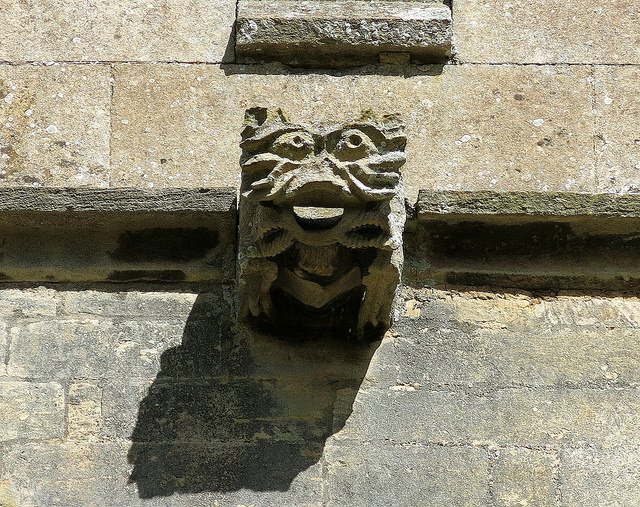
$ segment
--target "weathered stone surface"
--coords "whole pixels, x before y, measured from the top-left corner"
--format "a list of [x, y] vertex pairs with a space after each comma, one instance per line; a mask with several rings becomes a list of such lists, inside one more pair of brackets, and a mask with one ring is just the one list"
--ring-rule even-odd
[[92, 5], [90, 9], [81, 1], [37, 0], [29, 3], [11, 2], [0, 11], [0, 24], [3, 28], [3, 42], [0, 48], [0, 61], [137, 61], [163, 61], [218, 62], [233, 59], [233, 49], [229, 42], [235, 14], [235, 2], [224, 0], [183, 0], [117, 1]]
[[[504, 445], [539, 446], [558, 445], [614, 447], [624, 445], [637, 445], [640, 441], [640, 393], [633, 389], [618, 390], [584, 389], [556, 390], [534, 389], [505, 389], [485, 394], [468, 394], [461, 392], [441, 392], [424, 390], [414, 386], [404, 385], [385, 389], [361, 390], [355, 400], [352, 413], [343, 430], [336, 435], [337, 439], [358, 441], [427, 442], [445, 444], [458, 444], [470, 442]], [[376, 415], [384, 413], [383, 419]]]
[[18, 439], [45, 439], [60, 438], [64, 436], [64, 392], [62, 386], [57, 383], [46, 383], [1, 381], [0, 386], [0, 441], [6, 441]]
[[101, 437], [101, 430], [103, 425], [102, 416], [102, 406], [103, 402], [102, 389], [94, 383], [82, 382], [69, 384], [67, 415], [67, 438], [74, 440], [79, 440], [96, 439]]
[[218, 213], [234, 213], [236, 192], [234, 188], [163, 189], [149, 190], [132, 188], [118, 189], [71, 188], [0, 188], [0, 212], [39, 212], [43, 213], [64, 212], [71, 215], [84, 212], [107, 213], [125, 213], [129, 212], [142, 213], [154, 213], [160, 216], [164, 213], [197, 213], [201, 212]]
[[559, 494], [557, 482], [558, 469], [560, 464], [558, 456], [553, 452], [537, 451], [524, 448], [502, 448], [494, 452], [494, 461], [492, 471], [492, 494], [496, 501], [496, 505], [500, 507], [556, 507]]
[[578, 63], [635, 64], [640, 63], [640, 15], [634, 0], [616, 0], [603, 4], [594, 4], [587, 0], [568, 2], [559, 1], [532, 3], [525, 0], [517, 0], [509, 3], [499, 0], [462, 0], [454, 4], [457, 56], [464, 62], [517, 63]]
[[366, 63], [378, 63], [379, 52], [405, 52], [410, 54], [418, 61], [426, 63], [447, 61], [451, 53], [451, 12], [449, 7], [436, 0], [424, 2], [361, 1], [349, 2], [338, 0], [329, 4], [325, 1], [309, 0], [302, 2], [290, 0], [267, 1], [259, 0], [239, 0], [236, 30], [236, 50], [240, 60], [279, 61], [287, 64], [325, 67], [362, 65]]
[[[103, 187], [109, 184], [110, 95], [111, 91], [109, 67], [104, 65], [73, 65], [61, 64], [52, 66], [0, 65], [0, 185], [55, 186], [86, 186]], [[6, 15], [8, 9], [2, 9], [0, 16]], [[0, 22], [5, 28], [3, 34], [7, 34], [5, 22]], [[6, 47], [3, 40], [2, 48]]]
[[0, 317], [17, 317], [30, 318], [55, 317], [57, 310], [57, 291], [41, 287], [36, 289], [5, 289], [0, 292]]
[[397, 366], [397, 382], [405, 384], [417, 383], [426, 386], [490, 389], [515, 385], [548, 386], [640, 385], [640, 354], [635, 352], [640, 341], [640, 305], [637, 298], [592, 298], [567, 297], [542, 299], [520, 295], [497, 295], [485, 292], [465, 293], [451, 297], [450, 293], [436, 291], [430, 294], [426, 292], [414, 293], [415, 299], [407, 299], [406, 306], [414, 310], [413, 317], [405, 315], [394, 327], [394, 346], [380, 359], [388, 366]]
[[11, 341], [10, 358], [7, 370], [9, 375], [19, 377], [58, 379], [73, 377], [93, 378], [130, 376], [135, 377], [153, 377], [159, 369], [160, 357], [164, 350], [181, 342], [185, 325], [180, 321], [158, 321], [154, 322], [136, 321], [115, 322], [95, 319], [77, 320], [54, 320], [47, 322], [24, 323], [11, 328]]
[[513, 217], [518, 216], [529, 221], [543, 220], [547, 218], [556, 219], [585, 217], [602, 218], [640, 218], [640, 196], [632, 195], [578, 193], [568, 192], [498, 192], [480, 191], [476, 192], [432, 191], [425, 190], [419, 193], [417, 208], [419, 218], [425, 220], [443, 219], [448, 220], [457, 219], [480, 220], [487, 216]]
[[[131, 455], [130, 443], [124, 440], [105, 443], [89, 443], [67, 442], [60, 444], [26, 444], [6, 449], [0, 456], [0, 467], [12, 471], [8, 487], [20, 507], [96, 507], [107, 505], [166, 507], [201, 507], [242, 505], [319, 507], [321, 496], [320, 465], [314, 465], [304, 469], [295, 477], [288, 477], [290, 462], [283, 460], [288, 450], [266, 442], [260, 452], [247, 452], [245, 447], [232, 444], [226, 446], [188, 445], [183, 443], [170, 449], [157, 446], [147, 449], [138, 449]], [[138, 453], [148, 461], [135, 462]], [[54, 478], [51, 474], [51, 470], [57, 470]], [[304, 461], [304, 456], [299, 456], [298, 461]]]
[[210, 295], [190, 293], [162, 293], [133, 291], [118, 293], [88, 290], [61, 293], [61, 313], [69, 315], [93, 315], [107, 317], [135, 317], [144, 315], [146, 320], [163, 319], [169, 316], [176, 319], [186, 319], [194, 308], [194, 305], [198, 299], [199, 309], [203, 309], [205, 304], [209, 301], [208, 310], [211, 317], [217, 316], [220, 309], [220, 294]]
[[326, 453], [328, 489], [326, 506], [335, 507], [349, 506], [358, 507], [386, 506], [411, 507], [423, 504], [428, 500], [428, 506], [473, 506], [488, 505], [487, 455], [485, 450], [468, 447], [446, 447], [416, 445], [396, 446], [382, 446], [370, 445], [350, 447], [329, 446]]
[[640, 504], [640, 476], [639, 449], [635, 447], [624, 447], [619, 449], [604, 451], [597, 449], [568, 449], [562, 452], [562, 465], [561, 469], [562, 495], [563, 500], [568, 505], [595, 505], [603, 507], [632, 507]]
[[[598, 190], [608, 192], [627, 192], [640, 193], [640, 136], [636, 120], [640, 115], [640, 99], [636, 91], [636, 85], [640, 79], [640, 70], [636, 67], [615, 67], [596, 67], [594, 72], [595, 90], [595, 98], [594, 102], [597, 126], [597, 137], [596, 141], [597, 159]], [[640, 30], [636, 30], [638, 40], [640, 43]]]
[[227, 77], [216, 67], [166, 65], [160, 66], [115, 65], [113, 153], [113, 184], [119, 186], [186, 186], [219, 185], [238, 186], [240, 149], [236, 148], [245, 106], [258, 105], [295, 111], [295, 122], [346, 121], [368, 109], [376, 113], [397, 113], [406, 120], [407, 158], [404, 174], [405, 196], [414, 203], [419, 189], [566, 190], [584, 191], [594, 188], [593, 124], [589, 70], [577, 67], [491, 66], [454, 66], [418, 68], [405, 75], [392, 74], [372, 76], [355, 72], [343, 72], [337, 75], [292, 74], [280, 66], [257, 67], [270, 75], [260, 75], [254, 66], [226, 66]]

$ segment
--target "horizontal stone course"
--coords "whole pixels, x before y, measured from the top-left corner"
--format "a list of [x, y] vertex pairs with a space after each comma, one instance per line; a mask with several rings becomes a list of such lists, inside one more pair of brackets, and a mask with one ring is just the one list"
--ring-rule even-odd
[[[153, 377], [159, 369], [160, 356], [167, 348], [180, 344], [184, 329], [184, 323], [173, 321], [160, 322], [128, 321], [117, 323], [106, 320], [85, 319], [81, 320], [55, 320], [48, 322], [27, 323], [12, 327], [10, 331], [11, 339], [10, 357], [7, 369], [9, 376], [48, 379], [120, 377], [124, 376], [143, 377]], [[43, 355], [42, 350], [48, 351]]]
[[65, 430], [65, 405], [63, 388], [60, 384], [52, 382], [44, 383], [28, 382], [0, 381], [0, 442], [21, 439], [48, 439], [63, 438]]
[[166, 0], [147, 0], [100, 2], [87, 9], [87, 4], [79, 0], [35, 0], [29, 3], [15, 2], [8, 4], [0, 11], [0, 24], [3, 28], [3, 42], [0, 48], [0, 61], [157, 61], [218, 62], [233, 60], [233, 46], [229, 43], [235, 14], [235, 2], [227, 0]]
[[[608, 448], [627, 445], [638, 445], [640, 436], [640, 390], [606, 390], [584, 389], [557, 390], [505, 389], [483, 395], [422, 390], [408, 386], [402, 389], [376, 389], [360, 391], [354, 403], [353, 412], [342, 431], [335, 436], [339, 439], [354, 441], [376, 440], [374, 441], [449, 443], [459, 444], [467, 442], [494, 445], [518, 445], [531, 447], [552, 446], [592, 446]], [[384, 423], [376, 414], [385, 413]]]

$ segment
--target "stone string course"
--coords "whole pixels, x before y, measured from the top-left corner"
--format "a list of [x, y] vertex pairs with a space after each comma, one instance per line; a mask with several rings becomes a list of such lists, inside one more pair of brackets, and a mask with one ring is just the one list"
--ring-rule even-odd
[[0, 496], [7, 505], [64, 507], [110, 505], [288, 505], [303, 506], [385, 505], [416, 506], [428, 497], [430, 505], [539, 505], [559, 507], [578, 505], [636, 505], [640, 500], [637, 450], [640, 446], [640, 301], [637, 297], [558, 294], [545, 296], [514, 293], [404, 289], [398, 308], [401, 317], [380, 345], [367, 350], [324, 344], [313, 347], [266, 340], [232, 328], [233, 289], [217, 287], [206, 293], [41, 289], [4, 289], [0, 294], [0, 423]]

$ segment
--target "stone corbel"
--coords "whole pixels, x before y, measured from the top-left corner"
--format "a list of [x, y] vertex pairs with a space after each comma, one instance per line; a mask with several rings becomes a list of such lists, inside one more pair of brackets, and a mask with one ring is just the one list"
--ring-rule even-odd
[[304, 339], [329, 333], [361, 340], [376, 340], [391, 324], [391, 307], [399, 281], [402, 262], [402, 235], [405, 219], [405, 212], [400, 170], [405, 161], [404, 150], [406, 142], [403, 124], [394, 116], [374, 117], [366, 114], [355, 122], [325, 125], [303, 125], [290, 122], [281, 111], [257, 108], [246, 111], [246, 124], [242, 136], [242, 177], [240, 201], [239, 255], [239, 318], [273, 334]]

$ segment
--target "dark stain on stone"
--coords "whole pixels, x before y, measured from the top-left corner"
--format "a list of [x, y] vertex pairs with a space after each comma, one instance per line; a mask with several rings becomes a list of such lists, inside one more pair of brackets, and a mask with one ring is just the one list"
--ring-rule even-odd
[[515, 258], [537, 260], [542, 258], [565, 259], [583, 259], [592, 256], [619, 254], [631, 255], [640, 257], [640, 241], [635, 234], [624, 235], [606, 234], [584, 234], [575, 232], [571, 224], [556, 222], [537, 222], [517, 224], [500, 224], [480, 222], [470, 222], [450, 223], [443, 221], [435, 221], [425, 224], [425, 243], [430, 255], [453, 260], [469, 260], [487, 262], [492, 262], [498, 259], [511, 259]]
[[518, 93], [514, 94], [514, 99], [518, 101], [524, 101], [525, 99], [525, 95], [521, 93]]
[[109, 255], [113, 259], [131, 262], [167, 261], [176, 262], [185, 262], [202, 258], [219, 243], [218, 231], [200, 227], [198, 228], [151, 228], [134, 231], [127, 231], [121, 234], [118, 240], [118, 248]]
[[186, 280], [186, 275], [184, 271], [178, 270], [118, 270], [110, 272], [107, 278], [110, 281], [120, 282], [141, 281], [161, 281], [174, 282]]
[[545, 137], [537, 142], [537, 145], [541, 147], [547, 147], [552, 145], [552, 139]]

